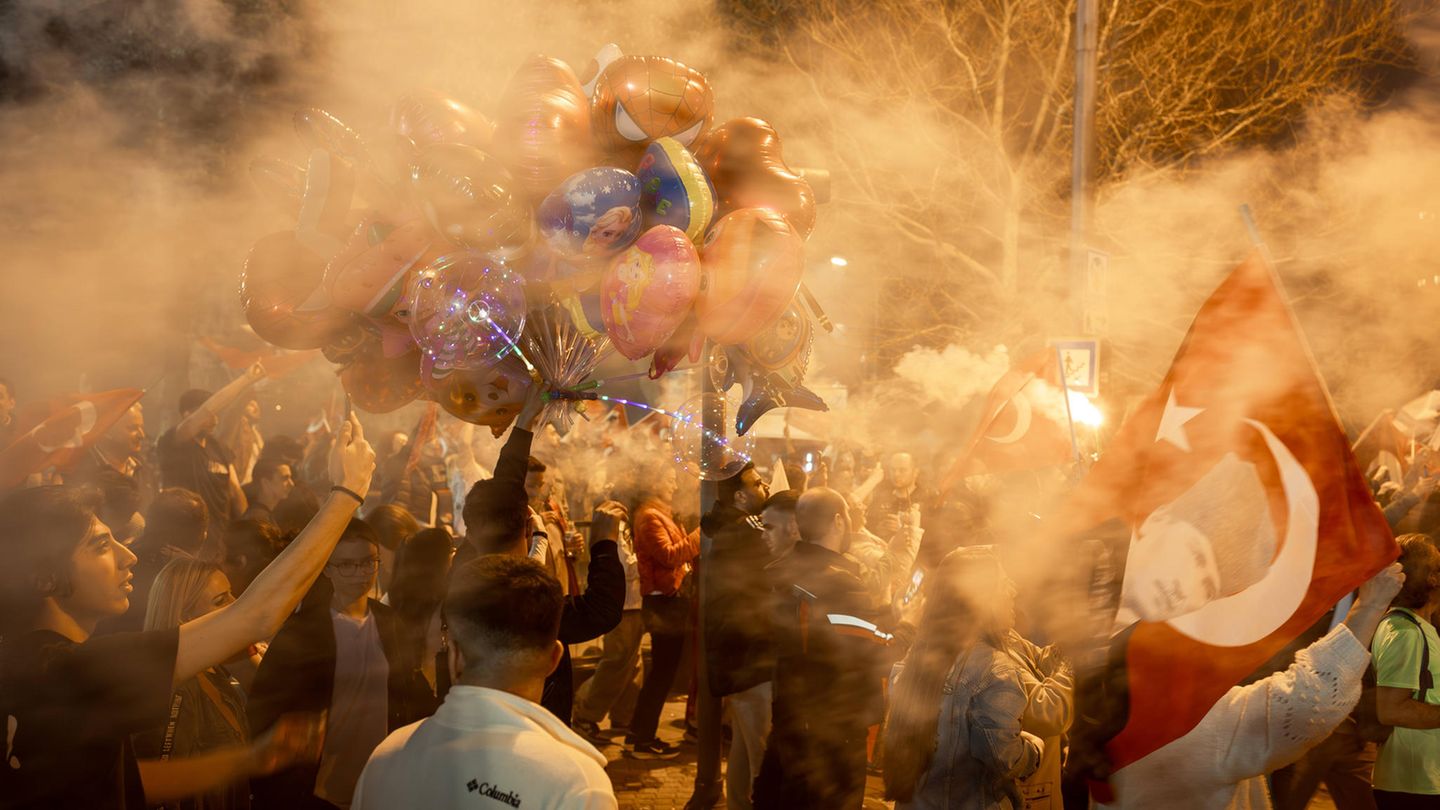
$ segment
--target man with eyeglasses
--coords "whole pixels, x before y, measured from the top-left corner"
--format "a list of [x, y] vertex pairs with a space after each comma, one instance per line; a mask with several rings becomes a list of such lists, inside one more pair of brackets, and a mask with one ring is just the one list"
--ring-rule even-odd
[[326, 712], [326, 728], [320, 761], [285, 770], [252, 784], [257, 808], [348, 808], [357, 781], [371, 752], [392, 731], [432, 713], [436, 702], [410, 656], [405, 656], [393, 611], [372, 597], [376, 584], [379, 560], [378, 535], [364, 520], [353, 519], [342, 536], [324, 569], [324, 575], [298, 612], [290, 617], [272, 642], [256, 677], [247, 708], [253, 730], [269, 728], [284, 713], [297, 711]]

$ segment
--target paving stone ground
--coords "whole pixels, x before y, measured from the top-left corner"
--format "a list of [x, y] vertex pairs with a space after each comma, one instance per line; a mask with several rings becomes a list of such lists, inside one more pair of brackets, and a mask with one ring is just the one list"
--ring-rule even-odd
[[[692, 795], [696, 770], [696, 747], [692, 744], [683, 744], [679, 756], [671, 760], [635, 760], [622, 755], [623, 734], [617, 733], [609, 744], [596, 744], [609, 761], [606, 769], [612, 780], [621, 810], [681, 810]], [[679, 743], [683, 736], [684, 700], [668, 701], [662, 715], [659, 737], [666, 742]], [[878, 810], [889, 806], [881, 800], [881, 787], [878, 778], [872, 776], [867, 781], [866, 810]], [[725, 807], [722, 800], [716, 807]]]

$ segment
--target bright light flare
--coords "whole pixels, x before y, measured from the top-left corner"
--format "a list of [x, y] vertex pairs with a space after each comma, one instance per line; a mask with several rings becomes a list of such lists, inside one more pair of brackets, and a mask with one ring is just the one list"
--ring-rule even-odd
[[1104, 423], [1104, 414], [1084, 395], [1075, 391], [1067, 391], [1071, 416], [1076, 423], [1094, 427], [1098, 427]]
[[833, 256], [829, 259], [831, 264], [836, 267], [844, 267], [848, 266], [848, 260], [841, 256]]

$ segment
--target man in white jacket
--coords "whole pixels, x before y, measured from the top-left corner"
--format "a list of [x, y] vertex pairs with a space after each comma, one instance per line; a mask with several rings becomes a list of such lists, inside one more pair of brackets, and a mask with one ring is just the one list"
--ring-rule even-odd
[[1365, 583], [1343, 623], [1297, 655], [1293, 666], [1248, 685], [1231, 688], [1192, 731], [1114, 773], [1110, 780], [1116, 796], [1112, 808], [1193, 808], [1199, 810], [1267, 810], [1272, 806], [1264, 775], [1291, 763], [1328, 736], [1357, 704], [1361, 689], [1361, 677], [1370, 658], [1368, 648], [1378, 624], [1405, 578], [1396, 562]]
[[388, 810], [400, 808], [462, 808], [502, 806], [533, 808], [617, 808], [612, 786], [604, 771], [605, 757], [539, 704], [545, 679], [561, 659], [562, 648], [557, 639], [563, 600], [558, 581], [534, 561], [503, 555], [480, 557], [453, 572], [443, 608], [453, 642], [451, 663], [456, 682], [433, 717], [395, 731], [373, 752], [356, 788], [352, 810]]

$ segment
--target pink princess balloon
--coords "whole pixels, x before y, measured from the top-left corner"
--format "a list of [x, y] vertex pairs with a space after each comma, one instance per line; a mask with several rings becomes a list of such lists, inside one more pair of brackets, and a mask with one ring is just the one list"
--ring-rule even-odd
[[628, 359], [637, 360], [649, 355], [673, 334], [689, 312], [699, 292], [701, 269], [698, 252], [683, 230], [668, 225], [658, 225], [643, 233], [636, 242], [613, 260], [602, 278], [600, 287], [601, 313], [606, 332], [617, 350]]

